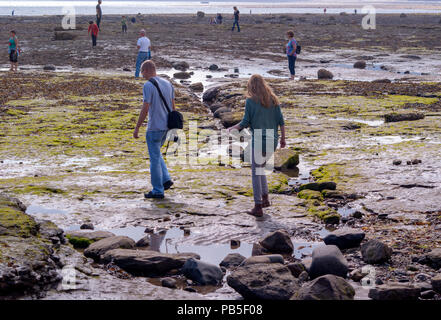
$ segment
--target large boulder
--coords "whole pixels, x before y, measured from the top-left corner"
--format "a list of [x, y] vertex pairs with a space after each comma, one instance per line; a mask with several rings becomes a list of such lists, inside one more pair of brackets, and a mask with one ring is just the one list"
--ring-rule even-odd
[[344, 279], [340, 277], [333, 275], [325, 275], [316, 279], [311, 282], [304, 285], [298, 292], [293, 295], [292, 300], [353, 300], [355, 295], [355, 291], [353, 287]]
[[441, 274], [437, 274], [436, 276], [432, 278], [431, 283], [433, 290], [440, 294], [441, 294]]
[[279, 300], [288, 300], [300, 287], [299, 283], [292, 275], [289, 269], [284, 265], [277, 263], [270, 264], [252, 264], [238, 267], [232, 274], [227, 277], [227, 284], [231, 287], [246, 299]]
[[313, 279], [328, 274], [332, 274], [343, 278], [347, 278], [348, 268], [348, 264], [346, 260], [338, 247], [334, 245], [323, 245], [316, 247], [313, 251], [312, 256], [312, 260], [311, 265], [308, 272], [312, 280]]
[[236, 267], [240, 265], [246, 258], [242, 255], [238, 253], [230, 253], [221, 261], [220, 266], [223, 267], [227, 268]]
[[220, 267], [215, 265], [204, 262], [191, 258], [186, 261], [181, 270], [182, 273], [188, 278], [201, 285], [217, 285], [221, 283], [224, 275]]
[[374, 300], [417, 300], [420, 295], [420, 289], [416, 287], [407, 284], [397, 283], [389, 282], [391, 283], [379, 285], [374, 288], [370, 289], [368, 296]]
[[359, 230], [348, 228], [343, 228], [335, 231], [329, 234], [323, 239], [326, 245], [335, 245], [341, 250], [358, 247], [363, 239], [365, 238], [365, 233]]
[[100, 261], [102, 255], [106, 253], [107, 251], [120, 248], [123, 249], [131, 249], [135, 247], [135, 242], [131, 238], [124, 236], [115, 236], [100, 240], [91, 244], [84, 252], [85, 256], [93, 259], [96, 261]]
[[277, 170], [287, 169], [291, 169], [295, 167], [299, 164], [299, 153], [294, 151], [294, 150], [286, 148], [282, 149], [281, 150], [280, 148], [275, 151], [274, 156], [274, 168]]
[[163, 275], [174, 269], [180, 269], [188, 259], [193, 258], [200, 259], [199, 255], [192, 253], [167, 254], [149, 250], [114, 249], [106, 252], [102, 258], [103, 263], [108, 263], [112, 262], [126, 271], [134, 275], [151, 276]]
[[329, 71], [325, 69], [319, 69], [317, 75], [319, 80], [320, 79], [326, 79], [330, 80], [333, 79], [333, 74]]
[[385, 244], [377, 240], [370, 240], [361, 246], [361, 250], [363, 261], [369, 264], [379, 264], [387, 261], [391, 258], [392, 250]]
[[267, 235], [264, 239], [259, 242], [265, 249], [272, 253], [284, 253], [288, 254], [293, 252], [294, 249], [293, 244], [288, 233], [284, 230], [277, 230]]
[[206, 102], [211, 102], [216, 99], [216, 98], [219, 93], [219, 88], [217, 87], [213, 87], [215, 88], [211, 88], [205, 91], [203, 95], [203, 101]]

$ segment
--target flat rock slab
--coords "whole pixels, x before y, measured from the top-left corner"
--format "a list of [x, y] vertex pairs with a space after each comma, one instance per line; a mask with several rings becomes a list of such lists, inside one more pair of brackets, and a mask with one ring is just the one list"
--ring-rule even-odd
[[384, 115], [385, 121], [386, 123], [391, 122], [409, 121], [413, 121], [422, 119], [426, 116], [422, 113], [392, 113], [390, 114], [386, 114]]
[[69, 231], [65, 234], [69, 237], [83, 238], [88, 239], [94, 241], [96, 241], [115, 236], [116, 235], [112, 233], [107, 231]]
[[167, 254], [149, 250], [114, 249], [107, 252], [103, 255], [102, 260], [104, 263], [108, 263], [112, 262], [131, 274], [145, 276], [152, 276], [163, 275], [174, 269], [180, 269], [188, 259], [193, 258], [200, 259], [199, 255], [192, 253]]
[[368, 295], [370, 299], [377, 300], [417, 300], [420, 295], [420, 290], [419, 288], [399, 283], [390, 283], [386, 284], [380, 285], [370, 290]]
[[236, 267], [240, 265], [246, 258], [240, 254], [238, 253], [232, 253], [230, 254], [229, 254], [221, 261], [220, 266], [223, 267], [227, 268]]
[[95, 260], [95, 261], [99, 261], [104, 254], [108, 251], [114, 249], [121, 248], [126, 249], [130, 249], [135, 247], [135, 242], [131, 238], [124, 236], [114, 236], [97, 241], [92, 244], [84, 251], [84, 255]]
[[247, 265], [265, 263], [277, 263], [284, 264], [284, 259], [282, 255], [276, 254], [271, 254], [269, 255], [264, 255], [254, 256], [250, 257], [243, 261], [242, 265]]
[[289, 300], [296, 291], [300, 288], [299, 282], [292, 275], [289, 269], [285, 266], [278, 263], [274, 263], [272, 264], [254, 264], [238, 267], [232, 274], [227, 277], [227, 284], [231, 287], [246, 299], [279, 300]]
[[293, 295], [292, 300], [353, 300], [355, 295], [355, 291], [353, 287], [343, 278], [332, 275], [326, 275], [318, 278], [309, 283], [305, 284], [297, 293]]

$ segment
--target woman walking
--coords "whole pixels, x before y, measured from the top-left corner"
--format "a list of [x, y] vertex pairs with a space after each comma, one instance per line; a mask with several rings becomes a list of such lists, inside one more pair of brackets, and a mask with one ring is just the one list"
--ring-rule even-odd
[[281, 128], [280, 148], [286, 147], [284, 121], [278, 99], [261, 75], [253, 75], [249, 80], [247, 86], [248, 95], [246, 100], [244, 117], [240, 123], [232, 127], [228, 128], [228, 132], [234, 129], [241, 130], [250, 126], [252, 133], [251, 162], [253, 193], [255, 205], [253, 209], [247, 213], [256, 217], [263, 217], [263, 209], [270, 206], [268, 194], [269, 193], [265, 170], [267, 160], [270, 159], [277, 147], [278, 141], [278, 129]]
[[297, 55], [296, 50], [297, 52], [297, 43], [295, 39], [294, 38], [294, 32], [289, 30], [286, 34], [288, 39], [288, 42], [286, 46], [286, 52], [288, 59], [289, 68], [290, 74], [290, 80], [294, 80], [295, 76], [295, 64]]
[[18, 39], [14, 30], [10, 31], [10, 37], [8, 43], [8, 49], [10, 64], [11, 64], [10, 71], [14, 71], [16, 72], [18, 68], [18, 59], [19, 51], [20, 51]]

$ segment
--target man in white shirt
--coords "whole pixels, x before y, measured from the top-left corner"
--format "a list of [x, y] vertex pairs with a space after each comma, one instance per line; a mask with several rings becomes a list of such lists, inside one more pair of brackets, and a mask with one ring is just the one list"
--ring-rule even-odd
[[151, 59], [151, 52], [150, 50], [151, 44], [150, 40], [146, 37], [146, 32], [143, 28], [141, 31], [140, 29], [140, 37], [137, 42], [138, 54], [136, 62], [136, 65], [135, 78], [139, 78], [140, 69], [143, 62], [147, 60]]

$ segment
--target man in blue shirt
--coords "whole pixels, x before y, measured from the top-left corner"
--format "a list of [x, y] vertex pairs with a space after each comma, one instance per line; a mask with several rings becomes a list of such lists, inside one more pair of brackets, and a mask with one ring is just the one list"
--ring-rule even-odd
[[164, 191], [169, 189], [173, 184], [164, 160], [161, 153], [161, 148], [166, 140], [168, 129], [167, 123], [168, 121], [168, 111], [161, 98], [157, 88], [153, 84], [151, 80], [156, 81], [164, 97], [168, 106], [175, 110], [174, 89], [170, 82], [157, 76], [155, 62], [148, 60], [141, 65], [141, 73], [144, 79], [149, 80], [144, 84], [143, 91], [143, 106], [135, 129], [133, 135], [134, 139], [139, 139], [139, 129], [148, 115], [148, 126], [146, 134], [146, 140], [148, 148], [150, 163], [151, 184], [153, 188], [150, 192], [145, 194], [145, 198], [164, 198]]
[[237, 8], [237, 7], [232, 8], [234, 9], [234, 21], [232, 29], [232, 33], [234, 31], [236, 24], [237, 26], [238, 32], [240, 32], [239, 19], [240, 21], [240, 13], [238, 9]]

